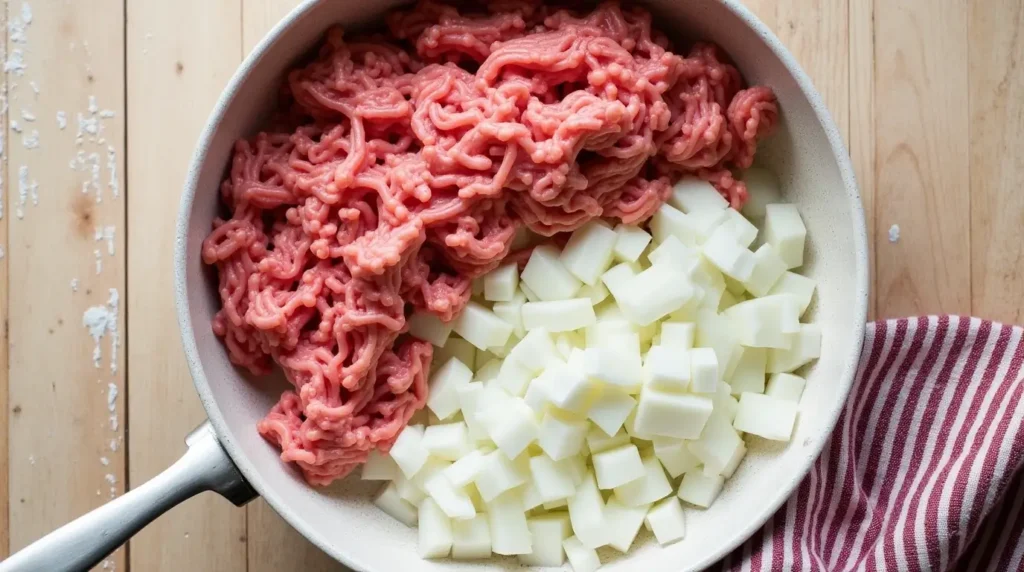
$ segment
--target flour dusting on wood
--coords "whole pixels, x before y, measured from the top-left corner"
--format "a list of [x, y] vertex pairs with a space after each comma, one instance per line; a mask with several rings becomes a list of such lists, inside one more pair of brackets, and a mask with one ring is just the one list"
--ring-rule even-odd
[[[105, 305], [91, 306], [83, 314], [82, 324], [87, 330], [94, 343], [94, 347], [92, 356], [95, 368], [100, 368], [102, 363], [102, 342], [104, 337], [110, 337], [110, 369], [112, 374], [117, 372], [117, 350], [120, 344], [120, 336], [118, 320], [119, 308], [119, 296], [117, 288], [110, 288], [109, 297]], [[116, 420], [111, 424], [116, 426]], [[116, 399], [116, 392], [113, 397]]]

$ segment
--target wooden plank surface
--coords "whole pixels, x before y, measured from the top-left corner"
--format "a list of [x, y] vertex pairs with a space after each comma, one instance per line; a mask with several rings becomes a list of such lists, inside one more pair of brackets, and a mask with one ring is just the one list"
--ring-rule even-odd
[[880, 318], [940, 312], [967, 314], [971, 313], [969, 147], [968, 142], [967, 3], [957, 0], [902, 2], [876, 0], [874, 4], [875, 42], [875, 145], [876, 149], [875, 192], [875, 221], [877, 309]]
[[1020, 191], [1024, 180], [1024, 69], [1024, 4], [1019, 0], [976, 0], [971, 3], [969, 28], [970, 144], [970, 174], [972, 310], [977, 315], [1011, 323], [1024, 323], [1024, 249], [1022, 237], [1024, 226], [1024, 194]]
[[[184, 171], [196, 137], [220, 91], [242, 57], [299, 0], [240, 0], [165, 2], [30, 0], [31, 22], [25, 27], [20, 1], [7, 2], [2, 24], [4, 62], [24, 62], [23, 74], [6, 73], [10, 107], [0, 107], [6, 149], [0, 157], [3, 215], [0, 219], [0, 306], [5, 322], [0, 363], [0, 556], [109, 498], [109, 473], [117, 495], [126, 481], [135, 486], [163, 469], [184, 450], [183, 436], [204, 417], [181, 354], [170, 287], [174, 216]], [[872, 311], [878, 317], [931, 313], [969, 313], [1010, 322], [1024, 323], [1024, 196], [1018, 190], [1024, 179], [1024, 6], [1017, 0], [903, 0], [749, 0], [748, 6], [780, 36], [813, 79], [846, 138], [864, 198], [875, 273]], [[176, 509], [131, 541], [130, 563], [121, 550], [109, 564], [117, 569], [222, 571], [331, 570], [339, 567], [292, 530], [261, 500], [241, 511], [211, 494]], [[99, 369], [93, 363], [94, 342], [81, 321], [92, 306], [91, 322], [114, 315], [106, 305], [112, 287], [119, 292], [119, 330], [102, 328]], [[122, 195], [115, 200], [109, 184], [107, 145], [111, 146]], [[111, 338], [115, 330], [124, 334], [116, 373], [111, 372]], [[108, 408], [108, 383], [117, 387], [113, 413]], [[105, 228], [112, 227], [114, 255], [108, 254]], [[124, 122], [127, 109], [127, 168], [125, 172]], [[57, 126], [56, 112], [65, 111], [66, 128]], [[899, 225], [899, 240], [889, 241], [892, 225]], [[131, 439], [121, 444], [126, 417]], [[77, 144], [80, 112], [85, 132]], [[102, 134], [90, 135], [91, 125], [103, 126]], [[111, 413], [119, 419], [117, 431], [111, 430]], [[101, 172], [92, 186], [94, 161]], [[94, 118], [88, 96], [97, 97]], [[103, 266], [96, 274], [96, 250]], [[22, 60], [9, 57], [20, 48]]]
[[[129, 239], [133, 247], [129, 254], [129, 374], [133, 382], [130, 398], [130, 483], [139, 484], [165, 468], [184, 451], [184, 436], [205, 418], [182, 353], [171, 291], [175, 218], [187, 164], [199, 132], [222, 89], [240, 61], [240, 2], [236, 0], [192, 0], [173, 2], [128, 2], [127, 78], [129, 109], [129, 187], [135, 191], [129, 203]], [[189, 501], [157, 520], [131, 542], [131, 568], [140, 571], [205, 570], [227, 572], [246, 570], [246, 514], [212, 492]]]
[[[124, 172], [124, 90], [123, 1], [97, 0], [90, 2], [8, 2], [7, 77], [9, 116], [5, 213], [7, 229], [10, 424], [9, 428], [11, 548], [15, 550], [122, 492], [125, 479], [123, 404], [125, 359], [121, 337], [125, 286], [125, 196], [120, 187]], [[125, 568], [123, 548], [104, 563], [106, 567]], [[57, 120], [57, 112], [63, 112], [66, 122]]]
[[[3, 216], [3, 209], [8, 194], [4, 188], [7, 182], [7, 155], [4, 145], [0, 145], [0, 316], [3, 326], [0, 330], [0, 560], [10, 554], [10, 513], [9, 474], [14, 465], [8, 462], [8, 439], [10, 410], [9, 393], [8, 327], [9, 323], [8, 300], [8, 258], [5, 253], [8, 246], [8, 226], [9, 216]], [[0, 60], [7, 61], [7, 10], [0, 10]], [[8, 106], [0, 105], [0, 134], [6, 142], [8, 133], [7, 112]], [[0, 103], [6, 100], [6, 74], [3, 83], [0, 87]]]

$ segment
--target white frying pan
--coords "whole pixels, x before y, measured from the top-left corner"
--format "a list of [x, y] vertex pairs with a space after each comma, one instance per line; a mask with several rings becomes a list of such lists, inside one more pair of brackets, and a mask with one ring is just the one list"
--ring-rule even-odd
[[[376, 20], [398, 1], [326, 1], [307, 1], [277, 25], [244, 62], [218, 102], [200, 138], [187, 176], [177, 228], [175, 290], [185, 351], [198, 392], [210, 419], [187, 438], [188, 453], [163, 473], [121, 497], [63, 527], [0, 564], [0, 572], [82, 570], [94, 565], [162, 512], [197, 493], [214, 489], [240, 506], [259, 493], [299, 532], [339, 561], [357, 570], [379, 572], [422, 570], [500, 570], [520, 568], [514, 559], [470, 564], [421, 561], [415, 553], [416, 533], [377, 510], [368, 500], [372, 490], [355, 476], [327, 490], [308, 487], [296, 470], [278, 460], [278, 451], [259, 436], [254, 427], [276, 401], [283, 386], [279, 380], [247, 380], [231, 363], [209, 324], [219, 305], [214, 276], [200, 261], [200, 247], [218, 208], [218, 189], [235, 140], [259, 130], [286, 69], [318, 42], [327, 28], [337, 22], [351, 27]], [[787, 446], [754, 440], [746, 458], [711, 510], [689, 512], [687, 538], [664, 549], [647, 542], [627, 556], [607, 554], [607, 570], [679, 571], [706, 567], [740, 544], [767, 520], [802, 480], [825, 443], [851, 386], [860, 352], [868, 299], [868, 255], [863, 210], [842, 138], [810, 81], [776, 37], [736, 0], [650, 0], [657, 25], [676, 39], [707, 39], [720, 45], [733, 59], [748, 82], [771, 86], [779, 97], [782, 129], [759, 150], [759, 161], [779, 173], [787, 199], [799, 206], [809, 231], [806, 273], [818, 282], [818, 296], [809, 316], [823, 326], [822, 358], [811, 370], [794, 439]]]

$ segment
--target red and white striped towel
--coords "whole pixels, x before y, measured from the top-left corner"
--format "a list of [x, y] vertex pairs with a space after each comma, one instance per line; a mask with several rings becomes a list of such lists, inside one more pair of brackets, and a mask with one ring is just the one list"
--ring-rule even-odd
[[830, 442], [796, 493], [759, 532], [722, 562], [719, 568], [744, 571], [960, 570], [1020, 571], [1024, 569], [1024, 380], [1021, 369], [1024, 358], [1023, 329], [975, 319], [935, 316], [869, 323], [856, 383]]

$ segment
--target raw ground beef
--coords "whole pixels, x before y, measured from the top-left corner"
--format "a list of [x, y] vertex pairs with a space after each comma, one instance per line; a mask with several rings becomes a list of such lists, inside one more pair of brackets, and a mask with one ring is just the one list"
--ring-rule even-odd
[[745, 203], [746, 189], [731, 173], [751, 164], [758, 138], [776, 123], [775, 95], [767, 87], [744, 87], [739, 74], [714, 45], [698, 44], [679, 56], [645, 11], [609, 3], [581, 13], [530, 1], [504, 0], [486, 5], [425, 2], [387, 17], [387, 33], [347, 39], [340, 28], [331, 30], [312, 61], [289, 72], [281, 94], [280, 111], [266, 131], [238, 143], [221, 195], [230, 217], [217, 221], [202, 250], [204, 261], [218, 268], [223, 307], [212, 323], [235, 364], [262, 375], [278, 363], [293, 386], [258, 426], [259, 432], [282, 449], [281, 459], [298, 464], [309, 482], [321, 486], [346, 475], [374, 449], [387, 451], [415, 411], [425, 404], [431, 345], [406, 335], [406, 314], [415, 308], [451, 320], [470, 299], [470, 280], [494, 268], [509, 252], [513, 237], [522, 225], [544, 236], [573, 230], [595, 216], [641, 224], [664, 202], [675, 179], [691, 173], [711, 181], [736, 208]]

